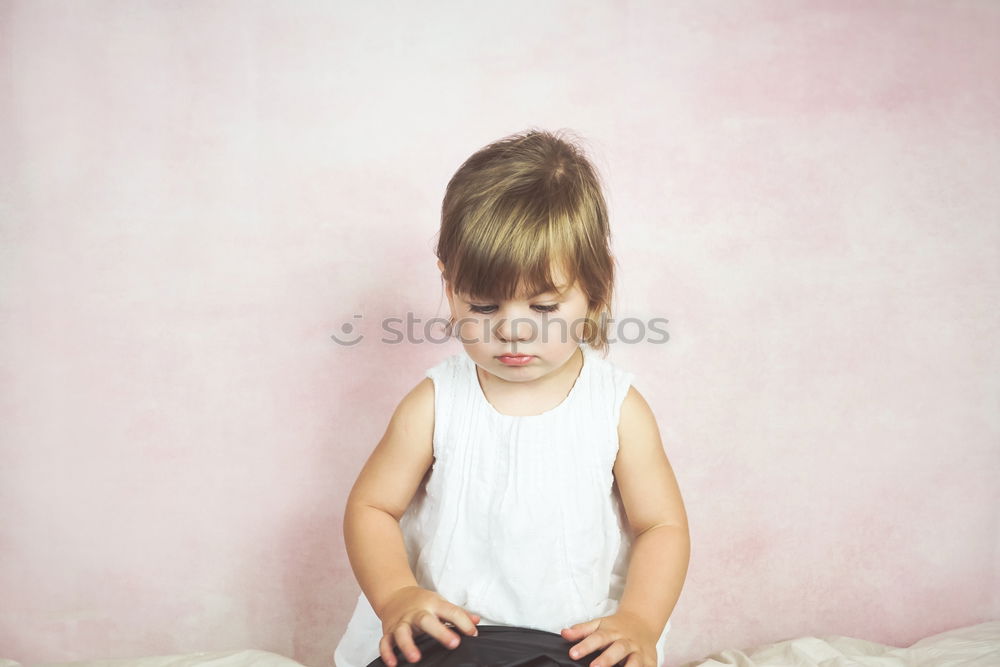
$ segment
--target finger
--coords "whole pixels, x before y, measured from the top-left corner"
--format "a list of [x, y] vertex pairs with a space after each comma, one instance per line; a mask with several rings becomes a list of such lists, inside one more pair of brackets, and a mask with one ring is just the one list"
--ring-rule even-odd
[[589, 635], [596, 630], [600, 623], [600, 619], [593, 619], [593, 620], [573, 625], [568, 628], [561, 629], [561, 633], [563, 637], [569, 640], [577, 640]]
[[611, 642], [605, 638], [602, 633], [595, 632], [590, 634], [582, 641], [578, 643], [570, 649], [570, 656], [574, 659], [579, 659], [587, 656], [603, 648]]
[[393, 634], [397, 645], [402, 653], [410, 663], [417, 662], [420, 658], [420, 653], [415, 644], [413, 637], [413, 631], [408, 622], [401, 622]]
[[641, 667], [642, 663], [641, 659], [638, 652], [634, 652], [629, 655], [624, 667]]
[[392, 634], [384, 634], [379, 643], [379, 653], [384, 663], [389, 667], [396, 667], [396, 658], [393, 649]]
[[628, 655], [629, 651], [624, 642], [620, 641], [616, 641], [611, 643], [606, 650], [591, 663], [590, 667], [612, 667]]
[[[477, 614], [463, 609], [464, 612], [469, 616], [473, 623], [473, 624], [478, 625], [481, 621], [481, 617]], [[462, 609], [461, 607], [458, 608]]]
[[456, 626], [468, 635], [473, 636], [478, 636], [478, 630], [476, 626], [476, 621], [472, 619], [475, 615], [470, 613], [458, 606], [452, 606], [445, 610], [442, 614]]
[[430, 612], [424, 611], [418, 615], [415, 620], [418, 626], [428, 634], [437, 639], [441, 644], [450, 649], [457, 647], [460, 641], [459, 636], [454, 632], [448, 629], [436, 615]]

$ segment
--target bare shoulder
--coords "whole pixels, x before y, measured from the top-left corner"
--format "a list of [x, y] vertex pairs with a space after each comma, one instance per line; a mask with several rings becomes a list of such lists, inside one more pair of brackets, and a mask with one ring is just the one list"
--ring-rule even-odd
[[622, 404], [618, 428], [619, 442], [618, 453], [614, 467], [615, 480], [619, 488], [633, 534], [637, 535], [655, 526], [664, 525], [687, 526], [687, 518], [679, 487], [663, 446], [657, 421], [652, 409], [639, 390], [631, 386]]
[[630, 386], [621, 407], [618, 426], [619, 442], [619, 456], [623, 455], [623, 448], [627, 456], [633, 456], [643, 454], [649, 456], [664, 452], [657, 421], [652, 409], [644, 397], [635, 386]]
[[619, 434], [623, 430], [633, 430], [639, 427], [656, 427], [655, 415], [644, 397], [634, 385], [630, 385], [621, 408], [619, 426]]
[[362, 503], [380, 508], [399, 519], [405, 511], [420, 484], [433, 462], [434, 394], [433, 380], [426, 376], [412, 388], [400, 401], [390, 418], [386, 430], [362, 469], [348, 497], [348, 503]]
[[434, 402], [435, 398], [433, 381], [429, 377], [425, 377], [420, 381], [401, 399], [390, 420], [390, 426], [395, 425], [401, 428], [413, 429], [425, 431], [433, 431], [434, 413]]

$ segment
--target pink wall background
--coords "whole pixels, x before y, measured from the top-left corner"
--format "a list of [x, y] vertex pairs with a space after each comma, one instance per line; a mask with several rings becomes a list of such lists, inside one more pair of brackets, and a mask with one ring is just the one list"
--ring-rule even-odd
[[[341, 539], [341, 512], [350, 486], [401, 396], [456, 345], [379, 343], [381, 318], [445, 314], [432, 249], [444, 184], [463, 159], [484, 143], [530, 126], [573, 129], [582, 135], [607, 181], [621, 275], [619, 317], [668, 318], [668, 344], [617, 345], [610, 359], [638, 373], [636, 384], [653, 406], [686, 499], [694, 544], [688, 580], [673, 617], [671, 666], [718, 650], [806, 635], [842, 634], [900, 645], [954, 627], [1000, 618], [1000, 186], [1000, 4], [983, 1], [506, 3], [492, 7], [462, 3], [68, 2], [5, 0], [0, 8], [0, 654], [27, 663], [250, 648], [276, 651], [315, 667], [329, 664], [358, 592]], [[366, 337], [355, 347], [337, 346], [330, 338], [347, 321]]]

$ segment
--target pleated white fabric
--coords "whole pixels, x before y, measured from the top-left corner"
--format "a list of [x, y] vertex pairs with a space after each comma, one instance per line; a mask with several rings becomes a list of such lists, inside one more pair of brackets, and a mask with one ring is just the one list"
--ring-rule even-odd
[[[612, 472], [618, 448], [617, 428], [621, 406], [634, 376], [602, 357], [587, 344], [581, 344], [585, 361], [572, 389], [559, 405], [537, 416], [502, 415], [486, 400], [477, 377], [475, 362], [464, 352], [447, 358], [427, 371], [435, 386], [434, 464], [400, 522], [410, 565], [420, 585], [481, 616], [481, 625], [519, 626], [559, 633], [562, 628], [615, 612], [623, 591], [631, 546], [626, 517]], [[382, 636], [381, 623], [363, 593], [335, 653], [336, 667], [364, 667], [379, 656], [378, 643]], [[671, 627], [669, 620], [657, 643], [658, 665], [663, 663], [666, 637]]]

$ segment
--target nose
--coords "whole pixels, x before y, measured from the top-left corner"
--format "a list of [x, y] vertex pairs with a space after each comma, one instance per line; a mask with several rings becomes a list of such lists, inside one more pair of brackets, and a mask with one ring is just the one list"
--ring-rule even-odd
[[529, 318], [519, 317], [515, 315], [504, 315], [497, 322], [493, 329], [496, 336], [502, 343], [523, 342], [532, 340], [536, 334], [534, 321]]

